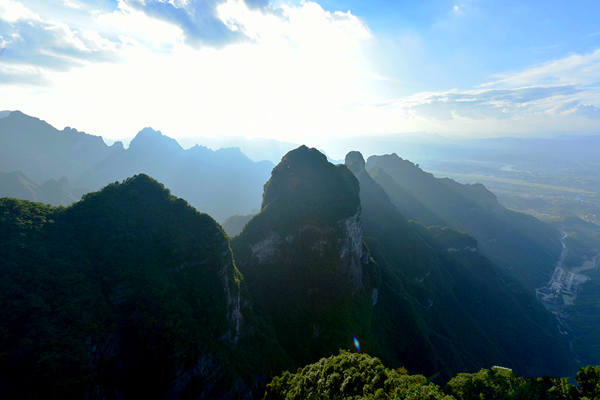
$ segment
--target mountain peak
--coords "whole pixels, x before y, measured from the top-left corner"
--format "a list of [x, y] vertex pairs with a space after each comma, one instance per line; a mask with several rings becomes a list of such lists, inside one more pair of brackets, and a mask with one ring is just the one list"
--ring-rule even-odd
[[327, 161], [326, 156], [317, 150], [303, 145], [287, 153], [273, 170], [271, 178], [265, 185], [263, 200], [263, 208], [276, 203], [285, 208], [294, 207], [309, 213], [333, 212], [338, 219], [353, 215], [360, 206], [358, 198], [359, 189], [358, 182], [352, 173], [343, 165], [336, 166]]
[[136, 136], [163, 136], [162, 132], [160, 130], [156, 130], [151, 127], [145, 127], [141, 130], [140, 130]]
[[100, 200], [101, 199], [112, 199], [119, 198], [128, 200], [125, 204], [129, 204], [135, 207], [140, 207], [140, 205], [159, 199], [166, 199], [170, 198], [170, 191], [162, 184], [145, 174], [137, 174], [121, 182], [117, 182], [110, 184], [99, 191], [86, 194], [83, 199], [89, 201], [92, 199]]
[[365, 161], [362, 155], [359, 151], [350, 151], [345, 158], [345, 165], [356, 175], [365, 169]]
[[323, 165], [329, 164], [325, 155], [315, 148], [310, 148], [305, 145], [301, 145], [301, 146], [288, 152], [282, 159], [280, 164], [284, 164], [288, 168], [316, 167], [318, 165]]
[[10, 111], [6, 112], [5, 118], [17, 121], [17, 120], [34, 121], [41, 122], [45, 124], [47, 123], [43, 120], [39, 118], [26, 114], [21, 111], [17, 110], [13, 110], [15, 111]]
[[131, 142], [129, 148], [131, 150], [165, 150], [178, 151], [183, 150], [182, 148], [176, 140], [167, 136], [163, 135], [161, 131], [148, 127], [146, 127], [140, 131]]
[[161, 183], [154, 179], [148, 175], [142, 173], [133, 176], [124, 180], [120, 185], [121, 189], [125, 190], [130, 188], [142, 191], [152, 192], [166, 194], [170, 193], [168, 189]]

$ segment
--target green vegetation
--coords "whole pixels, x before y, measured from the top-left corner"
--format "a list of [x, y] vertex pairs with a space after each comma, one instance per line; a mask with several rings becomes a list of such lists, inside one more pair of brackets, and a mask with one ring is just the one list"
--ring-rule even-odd
[[301, 368], [295, 373], [285, 372], [271, 381], [267, 386], [264, 400], [313, 400], [320, 399], [343, 400], [387, 400], [404, 399], [451, 400], [450, 396], [445, 395], [437, 385], [430, 383], [423, 375], [410, 375], [402, 368], [393, 370], [385, 367], [379, 359], [363, 354], [352, 353], [342, 350], [338, 355], [320, 359], [319, 361]]
[[112, 184], [68, 208], [54, 208], [37, 203], [10, 199], [0, 199], [0, 318], [0, 388], [4, 394], [14, 393], [13, 398], [42, 398], [51, 393], [52, 397], [83, 398], [85, 394], [96, 393], [100, 396], [153, 397], [157, 393], [180, 392], [190, 385], [202, 383], [210, 384], [216, 392], [229, 387], [242, 371], [233, 372], [233, 364], [225, 361], [246, 339], [241, 331], [245, 315], [251, 318], [241, 298], [241, 276], [234, 264], [228, 241], [220, 228], [210, 216], [197, 212], [184, 201], [171, 196], [163, 186], [143, 174], [119, 183]]
[[531, 378], [519, 376], [509, 369], [501, 367], [494, 367], [474, 373], [461, 373], [449, 380], [447, 384], [441, 386], [440, 379], [435, 375], [428, 379], [421, 375], [410, 375], [404, 368], [394, 369], [386, 368], [380, 360], [365, 354], [359, 354], [341, 350], [338, 355], [325, 358], [299, 369], [294, 373], [286, 372], [274, 378], [267, 386], [264, 400], [303, 400], [322, 399], [345, 400], [536, 400], [600, 400], [600, 367], [585, 367], [578, 372], [575, 385], [569, 384], [568, 379], [548, 377]]

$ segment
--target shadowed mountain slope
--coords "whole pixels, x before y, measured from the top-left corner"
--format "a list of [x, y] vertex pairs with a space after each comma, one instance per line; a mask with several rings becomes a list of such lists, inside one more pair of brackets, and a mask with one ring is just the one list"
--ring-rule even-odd
[[[464, 185], [447, 178], [439, 179], [410, 162], [394, 154], [390, 155], [368, 157], [367, 169], [373, 177], [385, 190], [394, 204], [405, 213], [407, 218], [416, 219], [427, 225], [446, 225], [454, 229], [468, 233], [476, 238], [483, 253], [529, 289], [534, 289], [547, 281], [560, 254], [560, 236], [555, 228], [530, 216], [509, 210], [501, 206], [494, 195], [481, 184]], [[418, 208], [414, 206], [415, 198], [424, 207]]]
[[[425, 228], [421, 225], [407, 222], [378, 183], [367, 173], [362, 155], [353, 151], [346, 156], [346, 164], [359, 179], [362, 210], [361, 218], [366, 242], [379, 268], [383, 286], [379, 290], [377, 326], [386, 337], [381, 341], [394, 351], [382, 352], [380, 356], [396, 364], [402, 363], [414, 370], [431, 372], [440, 371], [449, 375], [461, 370], [479, 368], [489, 365], [505, 365], [527, 374], [560, 374], [572, 372], [566, 342], [560, 336], [553, 318], [525, 289], [513, 281], [502, 277], [491, 262], [479, 253], [476, 240], [465, 234], [446, 228], [435, 227]], [[412, 304], [417, 323], [408, 324], [421, 327], [416, 338], [407, 333], [406, 317], [395, 317], [404, 305]], [[424, 360], [436, 360], [430, 365], [423, 364]]]

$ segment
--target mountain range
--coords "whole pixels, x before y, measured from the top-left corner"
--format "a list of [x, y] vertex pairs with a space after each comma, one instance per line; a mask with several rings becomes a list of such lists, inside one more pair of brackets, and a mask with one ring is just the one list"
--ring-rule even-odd
[[[119, 181], [139, 173], [146, 173], [164, 182], [175, 194], [184, 198], [197, 208], [209, 213], [220, 222], [233, 214], [248, 214], [259, 208], [261, 200], [262, 184], [267, 180], [273, 164], [267, 161], [253, 162], [238, 149], [230, 148], [214, 151], [202, 146], [196, 146], [185, 150], [174, 140], [150, 128], [141, 129], [126, 150], [119, 141], [108, 147], [100, 137], [87, 134], [68, 127], [60, 131], [43, 121], [14, 110], [0, 120], [0, 146], [3, 150], [0, 162], [0, 172], [9, 173], [18, 172], [36, 185], [43, 184], [52, 179], [62, 182], [70, 194], [62, 198], [46, 197], [44, 192], [39, 192], [32, 199], [56, 205], [70, 204], [75, 196], [76, 200], [83, 194], [100, 188], [112, 182]], [[7, 193], [12, 196], [27, 190], [23, 185], [15, 189], [15, 194]]]
[[[260, 398], [268, 379], [286, 369], [293, 369], [351, 346], [354, 339], [360, 340], [362, 350], [382, 358], [393, 367], [403, 366], [425, 374], [437, 372], [448, 378], [459, 371], [499, 365], [510, 367], [523, 374], [570, 375], [575, 367], [565, 338], [558, 332], [554, 318], [536, 300], [534, 295], [487, 258], [474, 237], [448, 227], [428, 226], [407, 219], [381, 185], [370, 174], [361, 153], [348, 153], [345, 165], [332, 165], [320, 151], [302, 146], [285, 154], [264, 186], [261, 210], [246, 223], [240, 234], [230, 240], [210, 215], [199, 213], [185, 201], [173, 196], [163, 185], [143, 174], [109, 185], [66, 208], [13, 199], [0, 199], [1, 302], [0, 359], [0, 390], [26, 397], [154, 398]], [[152, 146], [144, 141], [159, 134], [153, 131], [141, 134], [139, 146]], [[178, 152], [176, 143], [169, 142], [170, 151]]]

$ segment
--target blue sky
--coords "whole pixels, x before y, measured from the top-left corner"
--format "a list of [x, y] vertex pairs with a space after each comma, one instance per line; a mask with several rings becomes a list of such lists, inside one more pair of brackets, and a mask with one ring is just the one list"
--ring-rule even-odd
[[152, 125], [175, 137], [233, 135], [297, 140], [327, 136], [430, 133], [468, 137], [517, 135], [600, 134], [600, 1], [426, 1], [418, 1], [154, 0], [1, 0], [0, 5], [0, 109], [20, 109], [59, 126], [69, 125], [111, 138], [130, 137], [143, 126]]

